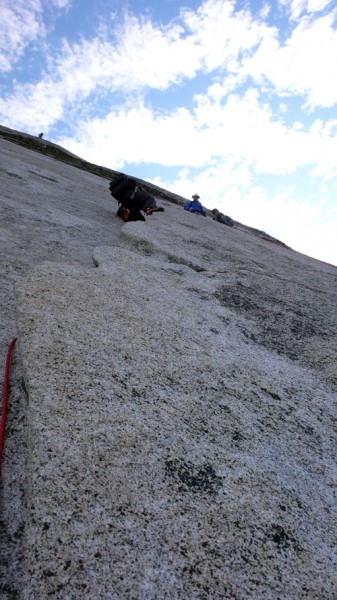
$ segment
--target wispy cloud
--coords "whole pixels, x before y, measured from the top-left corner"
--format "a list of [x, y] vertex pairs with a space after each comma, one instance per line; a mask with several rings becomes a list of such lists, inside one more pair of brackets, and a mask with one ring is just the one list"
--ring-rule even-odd
[[49, 0], [48, 5], [42, 0], [1, 0], [0, 5], [0, 72], [10, 72], [18, 61], [23, 55], [28, 45], [42, 39], [46, 36], [47, 28], [45, 22], [45, 15], [47, 10], [50, 12], [53, 8], [61, 10], [69, 8], [73, 0]]
[[[95, 158], [102, 164], [114, 163], [121, 166], [125, 163], [156, 163], [167, 166], [179, 166], [196, 167], [205, 166], [215, 160], [227, 160], [234, 159], [249, 165], [257, 173], [277, 175], [293, 173], [300, 168], [309, 167], [313, 176], [334, 177], [337, 173], [337, 152], [336, 119], [324, 123], [316, 118], [309, 127], [296, 122], [289, 126], [282, 119], [274, 116], [271, 109], [255, 88], [251, 88], [243, 96], [228, 94], [225, 103], [207, 94], [199, 94], [193, 111], [182, 107], [163, 114], [157, 114], [143, 104], [113, 111], [101, 118], [91, 119], [83, 123], [76, 140], [64, 138], [61, 142], [77, 154], [86, 149], [86, 155], [91, 161]], [[111, 140], [118, 140], [118, 145], [111, 144]], [[133, 142], [130, 148], [130, 136]]]
[[45, 33], [45, 29], [42, 18], [43, 11], [40, 0], [16, 0], [15, 4], [12, 0], [2, 0], [0, 4], [0, 27], [1, 31], [0, 40], [0, 71], [6, 72], [10, 71], [15, 63], [23, 54], [27, 45], [39, 37], [43, 37]]
[[316, 13], [321, 11], [328, 6], [334, 3], [330, 0], [279, 0], [281, 5], [286, 8], [288, 12], [291, 19], [295, 20], [305, 13], [311, 14], [312, 13]]
[[[84, 99], [93, 93], [116, 92], [128, 95], [143, 93], [150, 89], [164, 90], [192, 79], [199, 73], [217, 72], [217, 78], [226, 77], [225, 91], [231, 91], [250, 79], [263, 90], [269, 87], [273, 92], [286, 97], [301, 95], [305, 106], [312, 108], [316, 106], [329, 107], [337, 103], [337, 84], [333, 57], [337, 57], [337, 32], [334, 27], [335, 11], [311, 21], [307, 16], [303, 17], [283, 44], [278, 40], [277, 30], [245, 11], [235, 12], [233, 2], [224, 3], [217, 0], [208, 0], [195, 12], [188, 10], [182, 11], [181, 22], [164, 27], [153, 23], [149, 19], [127, 16], [118, 41], [106, 39], [100, 32], [95, 38], [73, 43], [65, 40], [61, 52], [54, 56], [52, 48], [49, 49], [49, 69], [38, 83], [17, 86], [12, 94], [1, 101], [2, 113], [14, 121], [17, 114], [17, 126], [21, 126], [31, 114], [31, 123], [38, 121], [46, 128], [64, 116], [66, 106]], [[23, 52], [25, 44], [44, 32], [41, 16], [40, 0], [30, 0], [29, 8], [21, 2], [14, 11], [4, 4], [2, 8], [6, 23], [16, 23], [8, 28], [8, 36], [12, 36], [2, 60], [3, 68], [9, 69], [12, 61]], [[43, 123], [41, 112], [37, 107], [37, 98], [43, 102], [52, 93], [57, 109], [45, 107]], [[20, 106], [25, 107], [25, 119], [20, 121]], [[22, 27], [28, 10], [29, 16]]]
[[[248, 11], [234, 12], [234, 2], [223, 3], [218, 0], [208, 0], [197, 11], [183, 10], [181, 23], [165, 27], [151, 23], [149, 19], [127, 16], [118, 42], [107, 40], [105, 35], [75, 43], [64, 41], [62, 51], [49, 59], [50, 71], [39, 83], [16, 86], [11, 96], [0, 101], [0, 109], [17, 127], [28, 126], [47, 129], [59, 120], [69, 119], [79, 103], [82, 109], [77, 113], [76, 134], [60, 140], [74, 151], [105, 164], [108, 160], [115, 164], [157, 162], [161, 165], [198, 167], [215, 159], [244, 161], [260, 173], [280, 174], [293, 172], [306, 165], [311, 167], [314, 175], [335, 176], [337, 158], [335, 121], [322, 122], [318, 119], [305, 126], [301, 119], [286, 125], [282, 113], [276, 116], [265, 93], [265, 81], [273, 86], [273, 92], [289, 97], [300, 94], [307, 103], [319, 102], [324, 106], [337, 102], [337, 85], [335, 77], [322, 77], [334, 64], [330, 56], [337, 53], [337, 32], [333, 29], [334, 11], [311, 22], [306, 16], [298, 22], [287, 40], [281, 45], [275, 28], [252, 16]], [[144, 95], [148, 89], [164, 90], [173, 85], [193, 79], [198, 72], [217, 72], [218, 82], [196, 96], [193, 108], [176, 108], [158, 114], [143, 102]], [[107, 109], [101, 118], [92, 115], [96, 96], [117, 92], [122, 95], [123, 103], [112, 110]], [[255, 84], [243, 94], [235, 91], [248, 80]], [[126, 129], [132, 132], [133, 145], [124, 133]], [[118, 145], [111, 151], [111, 139], [119, 140]], [[307, 60], [307, 53], [316, 60]]]
[[303, 17], [298, 23], [285, 43], [281, 44], [275, 35], [270, 35], [270, 30], [254, 54], [243, 61], [242, 65], [245, 77], [251, 77], [258, 85], [270, 85], [275, 93], [288, 97], [294, 95], [303, 96], [305, 108], [313, 109], [317, 107], [332, 107], [337, 101], [337, 79], [335, 75], [335, 62], [337, 58], [337, 32], [335, 26], [335, 22], [337, 11], [333, 9], [331, 13], [313, 20], [308, 17]]
[[64, 9], [70, 7], [73, 1], [74, 0], [50, 0], [50, 4], [54, 6], [59, 9]]

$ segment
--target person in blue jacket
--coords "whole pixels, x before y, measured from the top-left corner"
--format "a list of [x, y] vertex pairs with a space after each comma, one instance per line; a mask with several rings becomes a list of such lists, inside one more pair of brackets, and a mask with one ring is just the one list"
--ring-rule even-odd
[[200, 196], [198, 194], [194, 194], [192, 197], [192, 201], [189, 201], [185, 202], [184, 206], [184, 210], [186, 210], [193, 213], [200, 214], [201, 214], [206, 217], [206, 212], [202, 205], [199, 201]]

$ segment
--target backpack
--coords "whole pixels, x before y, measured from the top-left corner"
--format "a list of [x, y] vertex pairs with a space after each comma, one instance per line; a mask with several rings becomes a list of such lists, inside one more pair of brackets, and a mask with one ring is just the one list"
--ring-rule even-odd
[[121, 174], [109, 183], [109, 189], [112, 196], [113, 194], [113, 190], [115, 190], [119, 185], [119, 184], [127, 178], [127, 176], [123, 174]]
[[124, 201], [124, 200], [128, 200], [132, 199], [134, 193], [137, 185], [135, 180], [123, 174], [110, 183], [109, 187], [111, 195], [120, 203]]

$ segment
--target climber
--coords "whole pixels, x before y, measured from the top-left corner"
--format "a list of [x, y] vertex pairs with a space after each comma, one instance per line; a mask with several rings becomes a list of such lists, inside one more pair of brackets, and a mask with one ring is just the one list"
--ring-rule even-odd
[[157, 206], [156, 200], [150, 193], [145, 190], [140, 186], [137, 186], [134, 194], [133, 199], [140, 210], [142, 210], [146, 215], [150, 215], [154, 212], [163, 212], [164, 208], [161, 206]]
[[219, 209], [214, 208], [211, 212], [212, 212], [214, 216], [212, 219], [229, 226], [232, 227], [234, 226], [234, 221], [229, 216], [225, 215], [218, 210]]
[[184, 210], [197, 214], [200, 214], [206, 217], [206, 212], [199, 200], [200, 196], [198, 194], [194, 194], [192, 197], [192, 201], [189, 201], [185, 202], [184, 206]]
[[163, 212], [165, 208], [158, 206], [154, 197], [139, 186], [135, 180], [123, 174], [122, 174], [109, 184], [110, 194], [117, 200], [120, 206], [117, 211], [117, 215], [125, 221], [132, 221], [141, 220], [146, 221], [141, 211], [143, 211], [146, 215], [150, 215], [158, 211]]

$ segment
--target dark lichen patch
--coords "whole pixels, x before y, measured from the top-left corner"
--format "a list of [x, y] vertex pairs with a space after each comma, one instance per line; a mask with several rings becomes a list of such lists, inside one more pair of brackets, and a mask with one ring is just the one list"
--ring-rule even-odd
[[271, 279], [261, 275], [258, 279], [250, 274], [249, 281], [239, 280], [230, 284], [225, 284], [218, 288], [214, 295], [221, 305], [232, 310], [247, 320], [245, 326], [240, 322], [239, 328], [245, 338], [247, 344], [255, 344], [263, 346], [302, 364], [318, 368], [322, 374], [325, 369], [330, 379], [333, 383], [331, 360], [327, 357], [325, 349], [327, 343], [331, 344], [331, 332], [336, 330], [337, 325], [335, 312], [328, 312], [325, 308], [320, 295], [309, 286], [297, 285], [289, 279]]
[[232, 412], [231, 408], [229, 406], [222, 403], [220, 403], [219, 406], [219, 408], [229, 414], [233, 413]]
[[249, 287], [244, 286], [239, 282], [237, 282], [237, 287], [231, 288], [227, 288], [223, 285], [219, 291], [215, 293], [215, 297], [223, 304], [228, 307], [236, 309], [240, 312], [244, 312], [257, 310], [258, 306], [251, 297], [250, 294], [251, 291]]
[[233, 441], [235, 442], [239, 442], [244, 440], [245, 439], [244, 437], [239, 430], [236, 429], [233, 433], [232, 436]]
[[174, 479], [178, 486], [180, 492], [206, 493], [212, 495], [216, 493], [222, 485], [222, 481], [221, 477], [217, 476], [213, 467], [209, 464], [205, 464], [201, 466], [194, 465], [192, 462], [179, 459], [167, 459], [165, 463], [165, 475]]
[[49, 569], [45, 569], [42, 574], [43, 578], [47, 578], [55, 576], [55, 572], [53, 570]]
[[290, 320], [290, 330], [293, 335], [301, 337], [301, 336], [308, 337], [315, 335], [317, 332], [311, 321], [306, 319], [305, 315], [301, 318], [295, 317]]
[[283, 551], [288, 549], [292, 549], [296, 551], [300, 549], [299, 545], [297, 541], [291, 534], [286, 532], [282, 526], [274, 523], [271, 527], [270, 537], [280, 551]]

